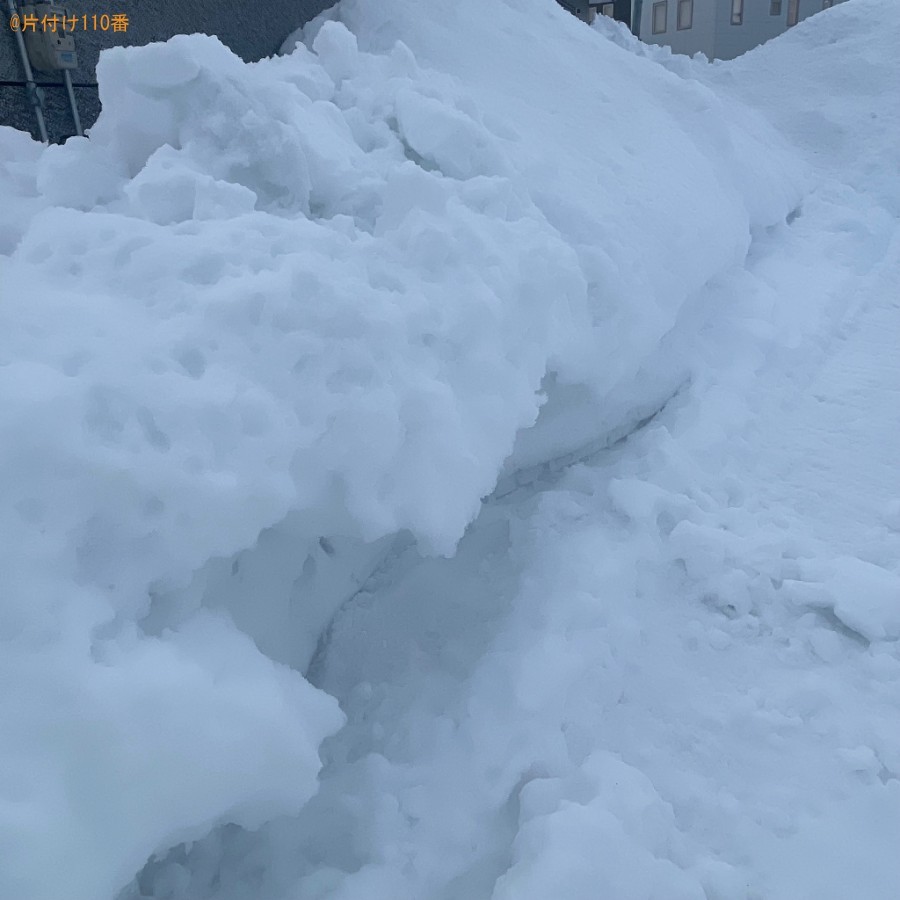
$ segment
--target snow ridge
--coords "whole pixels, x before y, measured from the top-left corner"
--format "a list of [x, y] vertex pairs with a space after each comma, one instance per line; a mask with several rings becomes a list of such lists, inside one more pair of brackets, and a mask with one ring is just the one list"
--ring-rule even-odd
[[[439, 2], [349, 0], [302, 32], [292, 53], [247, 67], [211, 37], [106, 52], [98, 69], [104, 111], [90, 137], [47, 148], [0, 128], [0, 458], [2, 550], [0, 756], [0, 896], [28, 900], [131, 898], [421, 898], [591, 896], [597, 885], [617, 900], [792, 899], [812, 890], [779, 861], [774, 836], [791, 837], [800, 856], [842, 844], [837, 822], [880, 821], [884, 842], [894, 834], [890, 802], [898, 770], [886, 727], [896, 680], [896, 509], [875, 510], [872, 496], [893, 471], [891, 459], [871, 454], [862, 503], [838, 489], [848, 458], [809, 447], [806, 430], [791, 431], [784, 390], [807, 422], [803, 379], [824, 397], [822, 428], [834, 438], [839, 406], [873, 410], [835, 387], [850, 376], [890, 384], [895, 368], [863, 366], [866, 350], [835, 356], [841, 328], [873, 348], [897, 320], [885, 297], [896, 283], [896, 118], [863, 83], [895, 84], [899, 13], [886, 2], [854, 0], [728, 68], [687, 62], [675, 72], [577, 22], [548, 0]], [[763, 721], [815, 761], [784, 797], [759, 773], [787, 758], [774, 752], [735, 762], [758, 801], [713, 760], [739, 732], [756, 748]], [[681, 385], [690, 385], [638, 433], [532, 498], [527, 490], [483, 505], [516, 472], [538, 475], [646, 416]], [[853, 526], [841, 536], [763, 424], [771, 420], [822, 470]], [[797, 65], [822, 102], [817, 116], [784, 100], [784, 67]], [[313, 684], [302, 676], [337, 605], [366, 585], [336, 627]], [[856, 451], [896, 442], [895, 416], [881, 430], [859, 427]], [[702, 647], [700, 705], [688, 705], [691, 640]], [[408, 545], [382, 579], [365, 580], [397, 538]], [[872, 717], [834, 713], [866, 696], [866, 684], [877, 680]], [[785, 653], [810, 690], [780, 688]], [[824, 775], [838, 798], [821, 813], [812, 782]], [[845, 93], [837, 74], [851, 57], [867, 64]], [[770, 693], [736, 701], [759, 670]], [[867, 141], [857, 167], [845, 139], [853, 128]], [[859, 858], [884, 873], [877, 840]], [[805, 830], [783, 810], [796, 807], [816, 823]], [[824, 734], [820, 753], [797, 718]], [[735, 646], [734, 674], [716, 656]]]

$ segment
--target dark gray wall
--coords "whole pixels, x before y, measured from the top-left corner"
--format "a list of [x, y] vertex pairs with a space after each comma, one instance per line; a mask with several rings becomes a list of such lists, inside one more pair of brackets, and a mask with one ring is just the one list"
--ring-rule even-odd
[[[334, 4], [335, 0], [70, 0], [64, 4], [72, 15], [127, 14], [129, 21], [127, 32], [75, 31], [79, 68], [71, 73], [75, 84], [93, 84], [96, 61], [102, 49], [119, 45], [138, 45], [165, 40], [176, 34], [200, 32], [215, 35], [245, 60], [252, 61], [274, 54], [289, 33]], [[0, 123], [28, 131], [37, 137], [35, 117], [23, 86], [0, 84]], [[75, 132], [64, 87], [45, 86], [44, 103], [50, 140], [59, 141]], [[8, 25], [7, 0], [0, 0], [2, 7], [2, 33], [0, 37], [0, 82], [23, 81], [24, 75], [14, 35]], [[100, 113], [96, 87], [76, 87], [75, 92], [84, 127], [89, 127]], [[62, 74], [34, 73], [37, 83], [62, 83]]]

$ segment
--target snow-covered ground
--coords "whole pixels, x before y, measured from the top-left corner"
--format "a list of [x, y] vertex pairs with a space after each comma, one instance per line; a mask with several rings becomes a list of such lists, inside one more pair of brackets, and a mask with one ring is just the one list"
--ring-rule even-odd
[[275, 59], [246, 67], [213, 39], [194, 37], [105, 55], [99, 72], [104, 111], [90, 138], [47, 149], [0, 128], [0, 554], [0, 899], [43, 900], [895, 900], [900, 889], [900, 321], [900, 8], [890, 0], [852, 0], [736, 61], [711, 65], [642, 46], [606, 19], [588, 29], [549, 0], [345, 0]]

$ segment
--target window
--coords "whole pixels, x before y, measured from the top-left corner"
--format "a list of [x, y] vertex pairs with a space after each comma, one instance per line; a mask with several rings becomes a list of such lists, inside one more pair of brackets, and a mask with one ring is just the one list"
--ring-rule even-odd
[[678, 0], [677, 15], [677, 30], [684, 30], [692, 28], [693, 6], [693, 0]]
[[614, 18], [615, 8], [615, 4], [611, 2], [600, 3], [600, 10], [601, 14], [610, 17]]
[[652, 11], [652, 34], [658, 34], [666, 33], [667, 28], [667, 0], [662, 0], [662, 2], [657, 2], [653, 4]]
[[732, 0], [731, 23], [733, 25], [741, 25], [743, 21], [744, 4], [744, 0]]
[[799, 6], [800, 0], [788, 0], [787, 25], [789, 27], [796, 25], [799, 19]]
[[770, 7], [770, 15], [775, 16], [780, 16], [782, 13], [782, 0], [771, 0]]

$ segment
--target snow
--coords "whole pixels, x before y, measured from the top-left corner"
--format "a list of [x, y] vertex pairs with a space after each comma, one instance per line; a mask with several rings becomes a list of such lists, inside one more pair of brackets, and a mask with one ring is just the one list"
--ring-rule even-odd
[[103, 114], [88, 138], [45, 149], [12, 129], [0, 128], [0, 461], [3, 593], [0, 617], [0, 896], [27, 900], [289, 900], [612, 898], [619, 900], [894, 900], [900, 835], [900, 487], [895, 450], [900, 443], [900, 189], [896, 165], [899, 10], [887, 0], [852, 0], [735, 61], [711, 64], [642, 46], [609, 21], [586, 27], [548, 0], [344, 1], [287, 41], [288, 54], [248, 66], [205, 35], [104, 53], [99, 70]]

